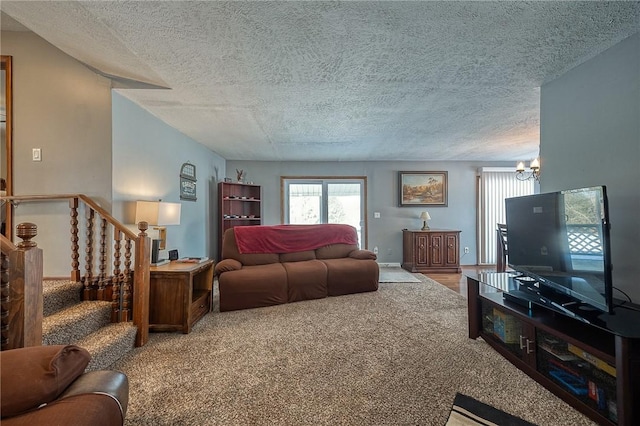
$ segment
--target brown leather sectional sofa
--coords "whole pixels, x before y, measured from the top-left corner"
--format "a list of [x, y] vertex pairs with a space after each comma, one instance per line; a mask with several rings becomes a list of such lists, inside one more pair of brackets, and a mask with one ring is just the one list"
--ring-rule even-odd
[[[233, 228], [224, 232], [222, 251], [222, 260], [215, 265], [215, 272], [218, 277], [220, 298], [220, 311], [225, 311], [261, 307], [312, 299], [371, 291], [376, 291], [378, 287], [379, 270], [375, 254], [368, 250], [359, 250], [357, 244], [328, 244], [309, 250], [280, 253], [240, 253], [236, 240], [236, 236]], [[356, 229], [344, 224], [344, 232], [353, 232], [355, 241]], [[315, 227], [322, 233], [323, 225], [305, 225]]]

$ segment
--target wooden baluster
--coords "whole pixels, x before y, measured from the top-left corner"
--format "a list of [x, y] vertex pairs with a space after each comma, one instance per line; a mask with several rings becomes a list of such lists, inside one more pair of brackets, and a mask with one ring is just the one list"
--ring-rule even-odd
[[99, 260], [99, 268], [100, 272], [98, 277], [98, 281], [97, 300], [105, 300], [105, 294], [107, 258], [106, 254], [107, 250], [106, 242], [107, 226], [107, 222], [105, 218], [101, 218], [100, 225], [100, 245], [99, 249], [100, 253]]
[[91, 293], [93, 282], [93, 235], [95, 211], [87, 206], [86, 209], [86, 236], [85, 259], [84, 293], [83, 300], [91, 300]]
[[131, 289], [131, 269], [132, 243], [130, 238], [125, 238], [125, 251], [124, 272], [122, 282], [122, 312], [121, 316], [123, 322], [131, 321], [130, 309], [132, 296]]
[[9, 259], [3, 252], [0, 256], [0, 264], [1, 268], [0, 275], [0, 303], [1, 307], [0, 318], [0, 338], [1, 350], [9, 349], [8, 345], [9, 339], [9, 315], [11, 298], [10, 297], [9, 274]]
[[112, 313], [111, 322], [118, 322], [122, 321], [120, 308], [121, 298], [120, 290], [121, 291], [120, 283], [122, 280], [120, 265], [122, 232], [118, 229], [114, 229], [114, 259], [113, 263], [114, 267], [112, 281]]
[[72, 267], [70, 281], [75, 282], [80, 281], [79, 258], [79, 243], [78, 231], [79, 233], [78, 224], [78, 198], [72, 198], [69, 202], [71, 221], [70, 219], [71, 229], [71, 241], [72, 261], [71, 265]]

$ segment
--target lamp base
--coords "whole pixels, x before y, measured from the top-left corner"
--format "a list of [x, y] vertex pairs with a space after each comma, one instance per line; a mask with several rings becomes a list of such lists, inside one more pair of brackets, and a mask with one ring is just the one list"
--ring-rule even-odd
[[423, 227], [420, 229], [423, 231], [428, 230], [430, 229], [425, 220], [423, 223]]
[[159, 245], [159, 249], [162, 250], [166, 249], [166, 227], [154, 227], [153, 229], [158, 231], [158, 238], [160, 241]]

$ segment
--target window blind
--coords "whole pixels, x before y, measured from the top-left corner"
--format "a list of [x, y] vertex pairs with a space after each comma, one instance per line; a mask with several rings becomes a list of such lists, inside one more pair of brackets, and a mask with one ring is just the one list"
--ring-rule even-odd
[[479, 173], [479, 204], [478, 208], [479, 216], [479, 233], [478, 237], [479, 245], [479, 264], [496, 264], [496, 229], [498, 223], [505, 223], [505, 198], [534, 194], [534, 179], [523, 181], [516, 179], [514, 168], [480, 168]]

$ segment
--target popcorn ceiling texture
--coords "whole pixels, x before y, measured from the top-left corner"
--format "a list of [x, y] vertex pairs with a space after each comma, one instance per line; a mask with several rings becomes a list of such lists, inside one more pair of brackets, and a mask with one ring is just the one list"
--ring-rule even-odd
[[164, 121], [229, 160], [461, 160], [514, 160], [538, 155], [540, 86], [640, 30], [640, 2], [436, 2], [432, 1], [402, 2], [28, 2], [2, 1], [2, 11], [64, 51], [104, 73], [168, 88], [172, 90], [119, 90], [122, 94]]

